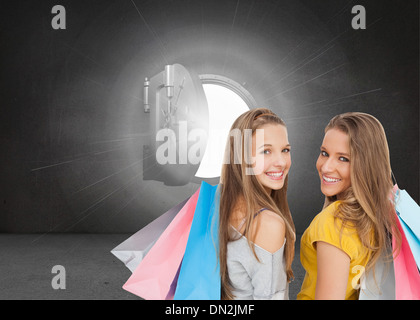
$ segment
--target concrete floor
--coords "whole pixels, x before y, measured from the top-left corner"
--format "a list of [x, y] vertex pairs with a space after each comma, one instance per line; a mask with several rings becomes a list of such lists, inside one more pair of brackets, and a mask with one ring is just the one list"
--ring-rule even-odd
[[[103, 299], [108, 300], [112, 299], [135, 300], [140, 298], [122, 289], [122, 286], [131, 275], [130, 270], [109, 251], [132, 235], [130, 234], [0, 234], [0, 300], [17, 299], [59, 300], [84, 299], [88, 300]], [[299, 291], [304, 275], [304, 271], [300, 264], [299, 255], [299, 246], [300, 239], [298, 239], [293, 267], [296, 279], [290, 284], [289, 295], [291, 300], [296, 299], [296, 295]], [[52, 273], [52, 269], [56, 264], [65, 267], [66, 277], [66, 289], [53, 289], [52, 282], [57, 273]]]

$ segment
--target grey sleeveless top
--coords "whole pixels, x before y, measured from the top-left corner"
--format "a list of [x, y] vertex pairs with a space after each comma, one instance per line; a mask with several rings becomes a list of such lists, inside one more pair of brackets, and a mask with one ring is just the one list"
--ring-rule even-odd
[[[256, 300], [260, 299], [285, 300], [289, 299], [285, 259], [284, 256], [285, 240], [282, 247], [275, 252], [271, 253], [255, 244], [253, 244], [260, 262], [256, 259], [252, 250], [249, 246], [247, 238], [241, 234], [238, 230], [231, 226], [231, 230], [234, 239], [238, 239], [228, 243], [227, 248], [227, 264], [229, 277], [233, 288], [232, 292], [236, 300]], [[260, 213], [263, 209], [256, 213], [256, 215]], [[240, 231], [242, 223], [238, 228]]]

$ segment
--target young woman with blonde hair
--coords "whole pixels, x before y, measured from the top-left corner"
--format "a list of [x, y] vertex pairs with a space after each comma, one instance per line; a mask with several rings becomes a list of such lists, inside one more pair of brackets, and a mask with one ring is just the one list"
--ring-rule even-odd
[[288, 283], [293, 277], [291, 266], [294, 255], [295, 229], [288, 205], [287, 198], [288, 173], [291, 165], [290, 149], [285, 122], [267, 108], [257, 108], [244, 113], [233, 123], [226, 146], [224, 163], [222, 168], [221, 179], [219, 234], [221, 285], [221, 299], [288, 299]]
[[396, 225], [395, 206], [392, 194], [393, 183], [387, 139], [381, 123], [374, 117], [368, 114], [357, 112], [352, 112], [336, 116], [326, 125], [324, 138], [316, 165], [321, 183], [321, 190], [325, 197], [324, 210], [316, 216], [301, 238], [301, 261], [306, 273], [298, 299], [358, 299], [358, 281], [361, 272], [371, 270], [380, 256], [392, 251], [391, 246], [391, 236], [395, 237], [398, 244], [402, 241]]

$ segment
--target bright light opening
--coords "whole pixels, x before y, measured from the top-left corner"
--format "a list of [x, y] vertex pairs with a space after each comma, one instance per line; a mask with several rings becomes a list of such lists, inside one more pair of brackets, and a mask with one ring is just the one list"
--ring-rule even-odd
[[214, 178], [220, 176], [225, 148], [226, 143], [230, 128], [233, 123], [239, 115], [249, 110], [249, 108], [245, 101], [237, 94], [231, 90], [223, 86], [214, 84], [203, 84], [204, 91], [208, 102], [209, 118], [209, 134], [206, 149], [200, 165], [195, 176], [202, 178]]

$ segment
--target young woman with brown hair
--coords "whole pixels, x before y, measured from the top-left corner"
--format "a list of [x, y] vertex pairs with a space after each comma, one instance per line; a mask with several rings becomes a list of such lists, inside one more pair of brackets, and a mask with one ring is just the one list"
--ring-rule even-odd
[[392, 191], [393, 184], [388, 145], [383, 127], [377, 119], [370, 115], [358, 112], [340, 114], [333, 118], [326, 127], [320, 153], [316, 165], [321, 183], [321, 190], [325, 197], [324, 210], [316, 216], [301, 238], [301, 261], [306, 273], [298, 299], [358, 299], [358, 287], [356, 279], [360, 278], [360, 272], [372, 269], [381, 255], [391, 252], [391, 235], [400, 243], [401, 236], [396, 227], [396, 219]]
[[224, 164], [222, 168], [220, 188], [219, 251], [221, 279], [221, 299], [288, 299], [288, 283], [293, 277], [291, 266], [294, 255], [295, 229], [288, 205], [286, 194], [288, 182], [288, 174], [291, 164], [290, 149], [285, 122], [267, 108], [257, 108], [244, 113], [233, 123], [226, 147]]

